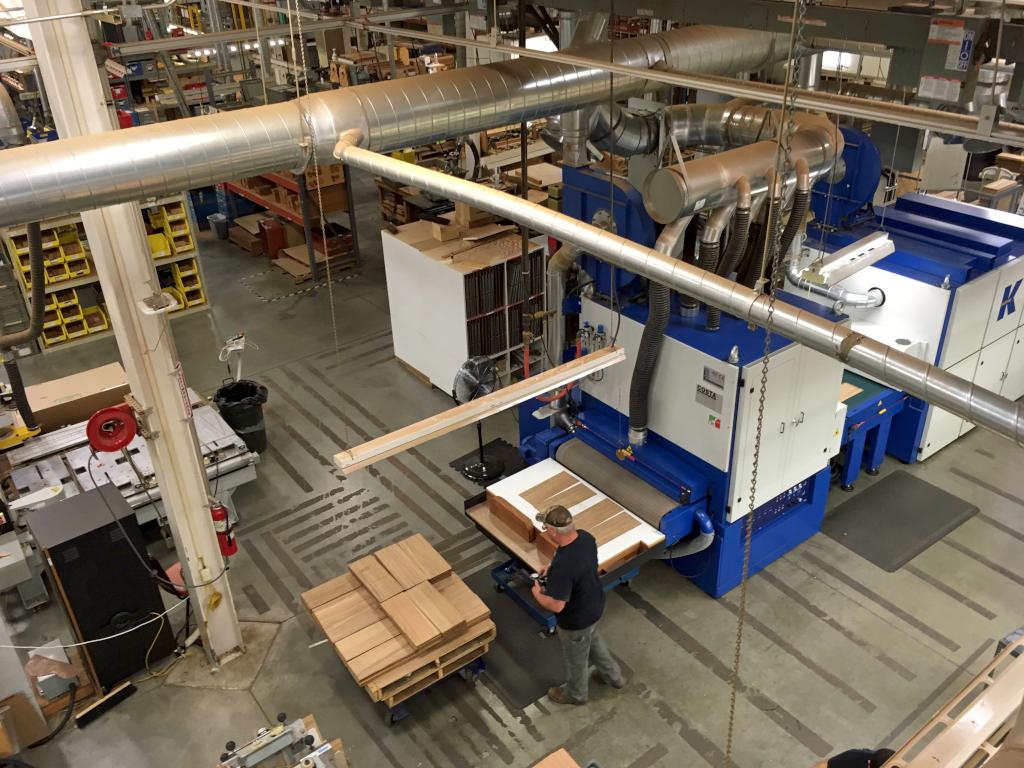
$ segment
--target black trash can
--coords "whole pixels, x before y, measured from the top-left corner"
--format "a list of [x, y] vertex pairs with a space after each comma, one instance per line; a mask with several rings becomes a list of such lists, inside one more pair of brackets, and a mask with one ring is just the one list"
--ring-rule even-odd
[[213, 400], [226, 423], [242, 438], [249, 450], [260, 454], [267, 448], [266, 432], [262, 408], [268, 397], [268, 391], [265, 386], [250, 380], [238, 380], [224, 385], [215, 392]]

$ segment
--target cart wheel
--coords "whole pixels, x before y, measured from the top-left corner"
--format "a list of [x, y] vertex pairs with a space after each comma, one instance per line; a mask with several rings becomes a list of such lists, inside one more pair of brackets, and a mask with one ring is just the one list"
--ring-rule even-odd
[[546, 628], [546, 633], [548, 636], [552, 636], [556, 634], [557, 630], [557, 625], [553, 625]]
[[841, 485], [841, 489], [846, 492], [851, 492], [854, 490], [854, 486], [855, 485], [852, 484], [848, 485]]
[[384, 718], [383, 718], [385, 726], [392, 727], [396, 721], [394, 715], [390, 709], [385, 709]]
[[875, 469], [869, 469], [865, 470], [868, 475], [872, 476], [876, 476], [880, 473], [878, 468], [873, 468]]
[[498, 593], [503, 593], [505, 590], [505, 586], [502, 584], [495, 582], [493, 586], [495, 591]]
[[469, 667], [463, 667], [459, 672], [460, 677], [469, 684], [475, 685], [478, 676], [477, 672]]

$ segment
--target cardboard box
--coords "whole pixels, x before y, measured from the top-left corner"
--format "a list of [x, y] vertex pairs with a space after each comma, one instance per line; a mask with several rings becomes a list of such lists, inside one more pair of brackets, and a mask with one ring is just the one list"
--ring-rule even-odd
[[262, 253], [262, 246], [261, 239], [258, 235], [254, 235], [239, 226], [230, 226], [228, 233], [230, 242], [253, 254], [258, 254]]
[[471, 228], [479, 226], [493, 221], [493, 216], [486, 212], [477, 209], [462, 202], [455, 202], [454, 218], [456, 223], [462, 227]]
[[49, 731], [46, 722], [36, 707], [24, 693], [17, 693], [0, 700], [0, 709], [3, 713], [4, 744], [0, 748], [0, 755], [7, 757], [19, 752], [26, 746], [46, 736]]
[[107, 365], [62, 378], [27, 387], [26, 392], [30, 404], [44, 432], [51, 431], [67, 425], [85, 421], [100, 409], [121, 403], [129, 392], [129, 388], [124, 370], [118, 362]]

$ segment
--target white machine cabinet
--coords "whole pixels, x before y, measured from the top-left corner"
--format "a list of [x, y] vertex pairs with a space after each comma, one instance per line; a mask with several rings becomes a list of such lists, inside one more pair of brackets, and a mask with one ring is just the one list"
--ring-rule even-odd
[[[652, 383], [649, 405], [649, 429], [731, 476], [730, 522], [744, 516], [748, 510], [752, 458], [755, 441], [761, 374], [760, 357], [742, 368], [711, 356], [666, 335]], [[843, 370], [843, 363], [795, 343], [771, 354], [755, 506], [759, 506], [824, 468], [839, 449], [846, 408], [838, 402]], [[597, 382], [588, 378], [582, 383], [585, 391], [619, 413], [628, 414], [630, 380], [643, 328], [642, 324], [624, 316], [618, 326], [617, 342], [625, 349], [628, 363], [604, 371]], [[613, 322], [608, 309], [586, 298], [582, 303], [582, 320], [594, 326]], [[717, 393], [713, 399], [701, 394], [701, 388]], [[708, 378], [717, 380], [721, 386], [709, 387]]]
[[[759, 506], [824, 468], [837, 451], [846, 409], [837, 404], [843, 371], [842, 363], [801, 345], [792, 344], [772, 354], [770, 359], [759, 457], [758, 480], [754, 505]], [[748, 514], [759, 404], [762, 362], [757, 360], [744, 367], [737, 416], [737, 426], [728, 518], [732, 522]]]

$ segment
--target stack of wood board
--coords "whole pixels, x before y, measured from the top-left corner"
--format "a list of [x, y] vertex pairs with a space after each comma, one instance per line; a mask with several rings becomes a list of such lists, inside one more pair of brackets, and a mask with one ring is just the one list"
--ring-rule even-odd
[[550, 561], [556, 548], [555, 543], [536, 520], [536, 515], [557, 504], [566, 507], [570, 512], [578, 529], [585, 530], [595, 537], [598, 547], [599, 570], [603, 573], [609, 572], [642, 553], [664, 542], [664, 535], [553, 459], [547, 459], [487, 487], [487, 502], [469, 511], [470, 517], [480, 526], [496, 537], [514, 554], [537, 571]]
[[357, 683], [364, 688], [374, 701], [384, 701], [390, 708], [485, 654], [496, 632], [487, 607], [464, 583], [422, 535], [417, 534], [350, 563], [348, 572], [302, 594], [302, 600]]

